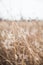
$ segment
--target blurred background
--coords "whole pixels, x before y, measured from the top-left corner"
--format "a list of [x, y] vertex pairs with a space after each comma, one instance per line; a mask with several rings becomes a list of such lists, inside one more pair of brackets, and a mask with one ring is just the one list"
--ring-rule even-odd
[[0, 0], [0, 18], [5, 19], [12, 20], [16, 20], [14, 19], [18, 20], [21, 19], [22, 16], [24, 20], [25, 19], [38, 19], [43, 20], [43, 0]]

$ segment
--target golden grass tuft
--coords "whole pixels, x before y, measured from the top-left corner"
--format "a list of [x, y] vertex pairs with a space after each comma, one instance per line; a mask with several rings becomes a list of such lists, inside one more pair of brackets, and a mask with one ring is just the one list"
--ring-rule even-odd
[[25, 22], [13, 22], [15, 21], [12, 22], [8, 21], [10, 22], [6, 21], [2, 21], [1, 23], [0, 21], [0, 65], [43, 65], [43, 22], [36, 22], [38, 21], [34, 22], [27, 22], [29, 21]]

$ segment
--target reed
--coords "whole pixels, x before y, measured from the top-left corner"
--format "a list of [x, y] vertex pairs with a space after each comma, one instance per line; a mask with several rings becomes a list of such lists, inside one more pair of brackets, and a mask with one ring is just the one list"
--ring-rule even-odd
[[20, 21], [22, 22], [17, 21], [19, 22], [11, 21], [3, 21], [1, 22], [0, 23], [0, 65], [43, 65], [43, 22], [39, 22], [35, 21], [34, 23], [34, 21], [30, 22], [26, 21], [24, 22]]

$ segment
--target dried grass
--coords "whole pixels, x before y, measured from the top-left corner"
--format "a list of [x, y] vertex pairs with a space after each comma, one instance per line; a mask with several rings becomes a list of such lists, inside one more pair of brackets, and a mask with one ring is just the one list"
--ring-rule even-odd
[[12, 22], [8, 21], [10, 22], [6, 21], [2, 21], [1, 23], [0, 21], [0, 65], [43, 65], [43, 22], [27, 22], [29, 21], [25, 22]]

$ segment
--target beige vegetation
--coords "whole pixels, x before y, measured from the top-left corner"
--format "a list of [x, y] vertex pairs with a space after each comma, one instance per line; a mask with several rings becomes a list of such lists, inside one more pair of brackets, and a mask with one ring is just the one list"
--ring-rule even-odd
[[11, 21], [5, 21], [1, 20], [0, 23], [0, 65], [43, 65], [43, 21], [39, 22], [41, 21], [33, 21], [31, 22], [25, 21], [26, 22], [20, 21], [21, 22], [17, 21], [19, 22]]

